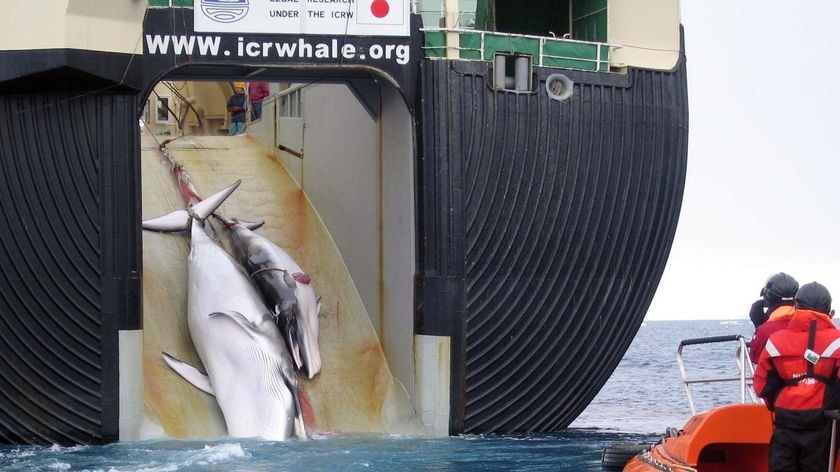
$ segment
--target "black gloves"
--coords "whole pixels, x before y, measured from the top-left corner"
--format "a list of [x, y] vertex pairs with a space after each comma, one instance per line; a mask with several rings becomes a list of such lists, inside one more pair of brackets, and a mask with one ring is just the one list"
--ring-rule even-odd
[[749, 316], [751, 320], [756, 328], [762, 324], [767, 321], [768, 315], [764, 310], [764, 299], [760, 299], [753, 303], [750, 309]]

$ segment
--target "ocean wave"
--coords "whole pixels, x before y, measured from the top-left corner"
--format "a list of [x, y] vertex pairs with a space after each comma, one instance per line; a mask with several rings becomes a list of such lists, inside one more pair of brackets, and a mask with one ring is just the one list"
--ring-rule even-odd
[[216, 445], [210, 446], [205, 446], [204, 449], [198, 452], [192, 457], [186, 461], [188, 465], [208, 465], [220, 462], [233, 458], [241, 458], [250, 456], [239, 443], [224, 443]]

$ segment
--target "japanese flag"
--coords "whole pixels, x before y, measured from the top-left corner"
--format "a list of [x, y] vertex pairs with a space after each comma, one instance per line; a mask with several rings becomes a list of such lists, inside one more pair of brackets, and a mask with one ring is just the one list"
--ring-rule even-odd
[[405, 24], [407, 20], [406, 12], [408, 11], [407, 0], [356, 0], [357, 16], [357, 23], [362, 24], [397, 25]]

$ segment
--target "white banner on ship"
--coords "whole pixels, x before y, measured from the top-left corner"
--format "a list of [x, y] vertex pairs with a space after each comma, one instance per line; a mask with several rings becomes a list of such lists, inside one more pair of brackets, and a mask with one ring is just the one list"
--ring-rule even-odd
[[409, 9], [408, 0], [194, 0], [194, 28], [196, 32], [249, 33], [372, 36], [409, 36]]

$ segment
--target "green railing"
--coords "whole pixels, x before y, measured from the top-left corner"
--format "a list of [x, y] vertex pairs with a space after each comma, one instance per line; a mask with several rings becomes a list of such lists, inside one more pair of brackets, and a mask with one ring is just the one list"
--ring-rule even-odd
[[148, 7], [194, 7], [194, 0], [148, 0]]
[[[426, 57], [434, 59], [447, 59], [447, 49], [458, 50], [458, 59], [491, 61], [497, 53], [508, 54], [523, 54], [533, 57], [533, 66], [556, 67], [591, 71], [608, 72], [611, 66], [622, 66], [610, 61], [610, 51], [621, 46], [603, 43], [485, 31], [451, 28], [424, 28], [424, 48]], [[448, 34], [458, 34], [458, 45], [447, 45]]]

